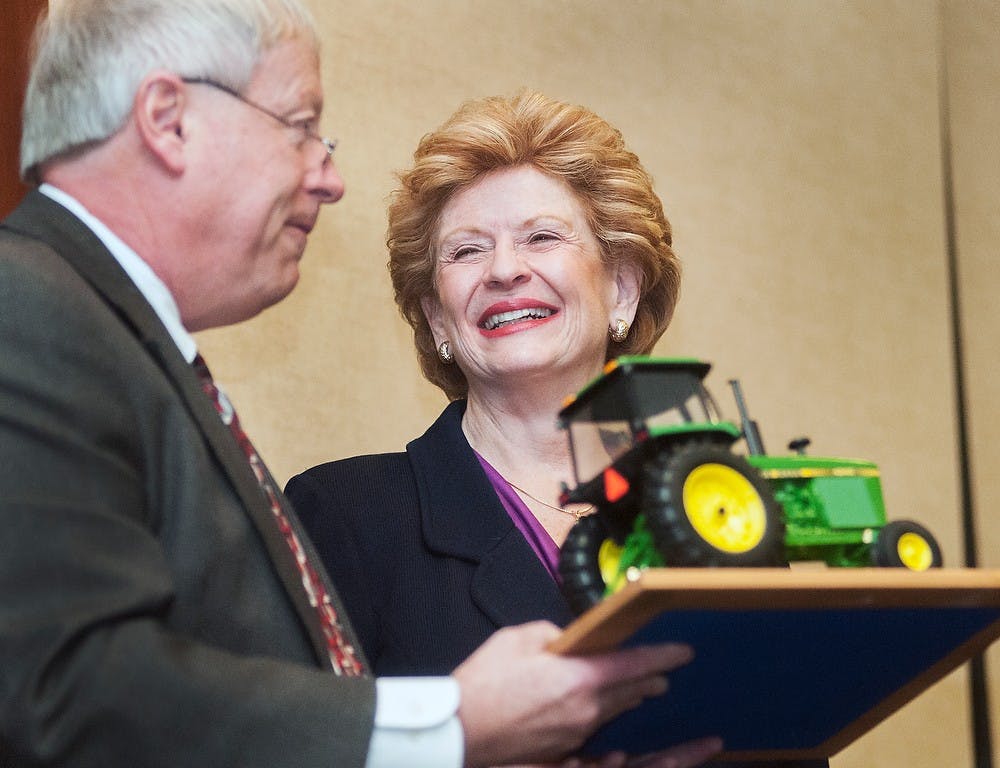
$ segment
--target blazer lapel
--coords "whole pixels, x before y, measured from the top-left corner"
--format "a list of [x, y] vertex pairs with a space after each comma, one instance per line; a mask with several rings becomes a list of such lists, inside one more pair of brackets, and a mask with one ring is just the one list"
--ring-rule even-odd
[[[574, 618], [558, 586], [512, 522], [509, 531], [496, 547], [485, 553], [475, 574], [472, 593], [473, 601], [499, 626], [509, 626], [544, 618], [564, 627]], [[506, 511], [500, 506], [499, 512], [506, 515]]]
[[430, 548], [440, 553], [476, 563], [472, 591], [472, 601], [499, 627], [545, 618], [561, 625], [567, 624], [573, 616], [558, 587], [504, 509], [461, 430], [465, 401], [452, 402], [426, 434], [406, 446], [417, 481], [425, 540]]
[[[41, 193], [34, 190], [4, 222], [8, 228], [47, 243], [80, 274], [132, 330], [180, 395], [242, 502], [244, 508], [260, 534], [280, 578], [296, 607], [321, 663], [328, 665], [329, 659], [316, 612], [309, 604], [294, 557], [276, 525], [268, 503], [246, 458], [203, 390], [190, 365], [185, 361], [155, 312], [129, 277], [92, 231], [63, 207]], [[296, 526], [297, 520], [279, 489], [283, 509]]]

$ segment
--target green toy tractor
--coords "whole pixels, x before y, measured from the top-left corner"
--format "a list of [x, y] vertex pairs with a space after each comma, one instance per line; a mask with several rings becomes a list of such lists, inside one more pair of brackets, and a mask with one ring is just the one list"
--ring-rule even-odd
[[[834, 567], [902, 567], [917, 571], [942, 565], [940, 549], [931, 533], [916, 523], [902, 520], [887, 522], [878, 467], [870, 461], [806, 456], [807, 438], [790, 442], [790, 455], [775, 456], [765, 453], [757, 426], [748, 414], [738, 381], [731, 381], [742, 426], [723, 420], [703, 380], [711, 366], [703, 361], [632, 356], [609, 362], [603, 374], [569, 399], [559, 414], [559, 425], [567, 430], [577, 484], [572, 490], [564, 483], [560, 502], [594, 504], [595, 513], [582, 518], [571, 530], [561, 550], [559, 567], [565, 596], [578, 614], [623, 586], [632, 575], [648, 567], [785, 566], [794, 561], [818, 561]], [[733, 445], [742, 438], [749, 455], [734, 454]]]

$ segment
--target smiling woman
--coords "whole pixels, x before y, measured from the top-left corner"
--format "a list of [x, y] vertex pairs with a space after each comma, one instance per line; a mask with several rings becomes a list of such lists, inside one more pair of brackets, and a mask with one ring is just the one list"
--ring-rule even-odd
[[[425, 301], [436, 297], [435, 286], [442, 264], [477, 247], [474, 242], [458, 251], [450, 241], [451, 231], [439, 220], [446, 208], [456, 211], [462, 197], [475, 206], [477, 196], [491, 193], [491, 189], [474, 189], [484, 178], [501, 171], [527, 167], [561, 185], [561, 192], [577, 204], [587, 226], [571, 232], [577, 237], [589, 236], [597, 241], [600, 258], [609, 265], [630, 264], [640, 273], [641, 292], [634, 318], [624, 318], [632, 328], [625, 338], [607, 348], [607, 357], [648, 351], [666, 328], [673, 313], [680, 277], [680, 266], [671, 249], [671, 231], [649, 177], [634, 153], [628, 150], [619, 131], [587, 108], [556, 101], [526, 89], [512, 98], [496, 97], [466, 103], [440, 129], [424, 137], [416, 150], [414, 167], [403, 175], [389, 210], [390, 269], [398, 307], [414, 330], [418, 357], [425, 375], [452, 399], [465, 397], [468, 387], [463, 366], [442, 365], [436, 353], [438, 344], [425, 315]], [[541, 220], [549, 213], [540, 209], [524, 225], [539, 224], [537, 232], [521, 232], [539, 241], [560, 236]]]
[[[471, 101], [418, 144], [413, 167], [402, 175], [389, 209], [389, 267], [399, 308], [414, 330], [417, 352], [425, 375], [453, 401], [425, 435], [409, 444], [405, 453], [357, 458], [316, 467], [290, 480], [288, 491], [355, 616], [365, 651], [378, 673], [405, 674], [448, 672], [497, 628], [537, 618], [566, 623], [572, 616], [560, 592], [556, 570], [558, 548], [584, 507], [562, 509], [557, 502], [560, 480], [571, 476], [567, 444], [554, 422], [564, 397], [598, 374], [611, 356], [649, 351], [671, 319], [679, 285], [679, 263], [671, 248], [671, 231], [650, 178], [617, 129], [586, 108], [557, 101], [536, 92]], [[345, 559], [343, 540], [356, 542]]]
[[565, 183], [527, 164], [492, 172], [451, 198], [442, 211], [439, 226], [441, 245], [436, 246], [436, 293], [422, 298], [423, 311], [438, 347], [447, 339], [458, 367], [469, 385], [472, 418], [478, 406], [478, 391], [499, 388], [509, 398], [528, 385], [536, 397], [540, 392], [532, 374], [542, 373], [558, 398], [565, 396], [564, 386], [571, 381], [583, 382], [599, 373], [608, 349], [608, 329], [619, 319], [631, 323], [638, 298], [639, 273], [632, 261], [606, 264], [598, 241], [589, 227], [584, 207]]
[[671, 247], [671, 231], [649, 176], [616, 129], [589, 110], [525, 90], [511, 98], [498, 97], [469, 102], [418, 144], [413, 167], [402, 175], [389, 209], [389, 268], [399, 309], [411, 325], [424, 374], [452, 400], [437, 421], [401, 453], [358, 457], [317, 466], [293, 478], [286, 488], [348, 607], [366, 655], [378, 675], [421, 675], [450, 672], [475, 648], [499, 628], [539, 619], [565, 624], [574, 616], [561, 592], [557, 567], [559, 548], [571, 527], [592, 508], [558, 503], [560, 481], [572, 477], [568, 443], [555, 421], [564, 398], [600, 373], [609, 357], [648, 352], [670, 322], [679, 286], [680, 267]]

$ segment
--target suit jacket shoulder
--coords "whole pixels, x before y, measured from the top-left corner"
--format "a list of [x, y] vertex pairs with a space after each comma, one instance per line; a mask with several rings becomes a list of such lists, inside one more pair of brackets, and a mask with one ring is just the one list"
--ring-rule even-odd
[[434, 424], [402, 453], [363, 456], [319, 465], [290, 480], [286, 490], [317, 547], [351, 615], [367, 656], [378, 674], [441, 674], [450, 672], [498, 628], [543, 618], [564, 625], [572, 616], [558, 588], [504, 510], [461, 430], [464, 401], [450, 404]]

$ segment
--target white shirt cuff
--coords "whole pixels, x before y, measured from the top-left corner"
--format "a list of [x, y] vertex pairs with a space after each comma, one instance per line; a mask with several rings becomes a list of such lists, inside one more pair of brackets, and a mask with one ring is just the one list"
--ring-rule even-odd
[[464, 758], [464, 734], [457, 714], [460, 698], [459, 685], [452, 677], [386, 677], [376, 679], [376, 707], [374, 728], [365, 768], [461, 768]]

